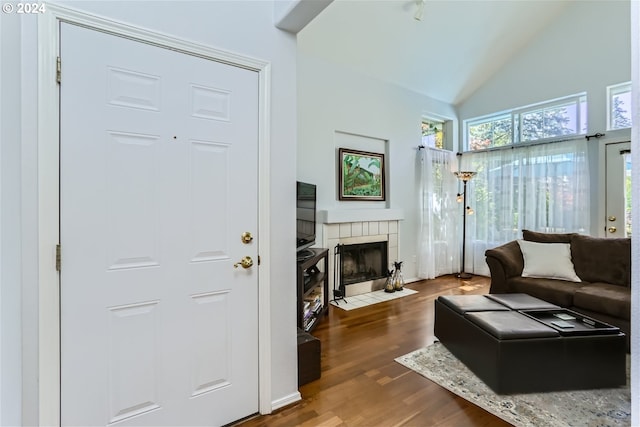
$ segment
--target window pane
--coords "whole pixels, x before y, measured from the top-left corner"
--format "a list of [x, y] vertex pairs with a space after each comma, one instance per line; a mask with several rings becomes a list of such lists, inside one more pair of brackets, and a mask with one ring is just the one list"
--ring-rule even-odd
[[431, 120], [423, 119], [421, 126], [422, 132], [422, 145], [435, 148], [443, 149], [444, 145], [443, 143], [444, 137], [444, 129], [443, 131], [444, 124], [443, 122], [435, 121]]
[[502, 146], [506, 145], [511, 144], [512, 140], [512, 122], [510, 116], [501, 120], [498, 120], [493, 123], [493, 146]]
[[630, 107], [631, 103], [631, 91], [613, 95], [611, 102], [612, 107], [611, 116], [612, 129], [618, 129], [631, 127], [632, 124]]
[[468, 133], [469, 149], [476, 150], [507, 145], [512, 143], [512, 121], [510, 115], [480, 123], [470, 124], [468, 127]]
[[539, 139], [544, 138], [544, 132], [543, 125], [544, 119], [542, 111], [539, 111], [523, 114], [522, 113], [521, 141], [531, 141]]
[[630, 128], [632, 124], [631, 107], [631, 82], [624, 83], [610, 86], [607, 87], [608, 107], [608, 129], [615, 129]]
[[575, 102], [534, 111], [522, 113], [522, 120], [521, 141], [533, 141], [546, 138], [556, 137], [564, 135], [573, 135], [578, 133], [578, 126], [577, 107]]

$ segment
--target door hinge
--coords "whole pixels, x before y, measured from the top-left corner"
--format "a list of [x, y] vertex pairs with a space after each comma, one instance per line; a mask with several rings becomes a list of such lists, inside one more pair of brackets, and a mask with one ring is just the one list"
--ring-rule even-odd
[[56, 62], [56, 80], [59, 85], [61, 82], [61, 59], [58, 55]]
[[62, 245], [58, 244], [56, 246], [56, 271], [60, 272], [61, 270], [61, 246]]

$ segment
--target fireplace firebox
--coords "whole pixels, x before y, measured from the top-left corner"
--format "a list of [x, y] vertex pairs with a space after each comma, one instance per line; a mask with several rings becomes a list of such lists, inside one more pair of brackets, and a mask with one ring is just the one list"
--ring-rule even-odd
[[386, 278], [388, 274], [388, 241], [380, 241], [378, 242], [352, 244], [339, 244], [336, 248], [338, 271], [338, 276], [339, 292], [336, 293], [337, 296], [346, 296], [345, 290], [347, 285], [368, 281], [372, 281]]

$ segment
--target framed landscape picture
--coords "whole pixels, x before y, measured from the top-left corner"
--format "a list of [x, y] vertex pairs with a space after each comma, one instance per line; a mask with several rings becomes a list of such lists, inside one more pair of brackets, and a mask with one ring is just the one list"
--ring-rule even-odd
[[343, 148], [339, 148], [339, 200], [356, 200], [385, 201], [385, 195], [384, 154], [360, 151]]

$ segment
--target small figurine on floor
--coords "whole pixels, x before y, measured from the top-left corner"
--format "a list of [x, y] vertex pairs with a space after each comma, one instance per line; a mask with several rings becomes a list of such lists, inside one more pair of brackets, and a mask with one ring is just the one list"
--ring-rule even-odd
[[388, 293], [392, 293], [396, 291], [393, 279], [393, 270], [388, 270], [387, 275], [387, 277], [384, 288], [384, 291]]
[[404, 287], [404, 281], [403, 276], [401, 270], [402, 261], [395, 261], [394, 264], [395, 269], [392, 281], [394, 288], [395, 291], [402, 291]]

